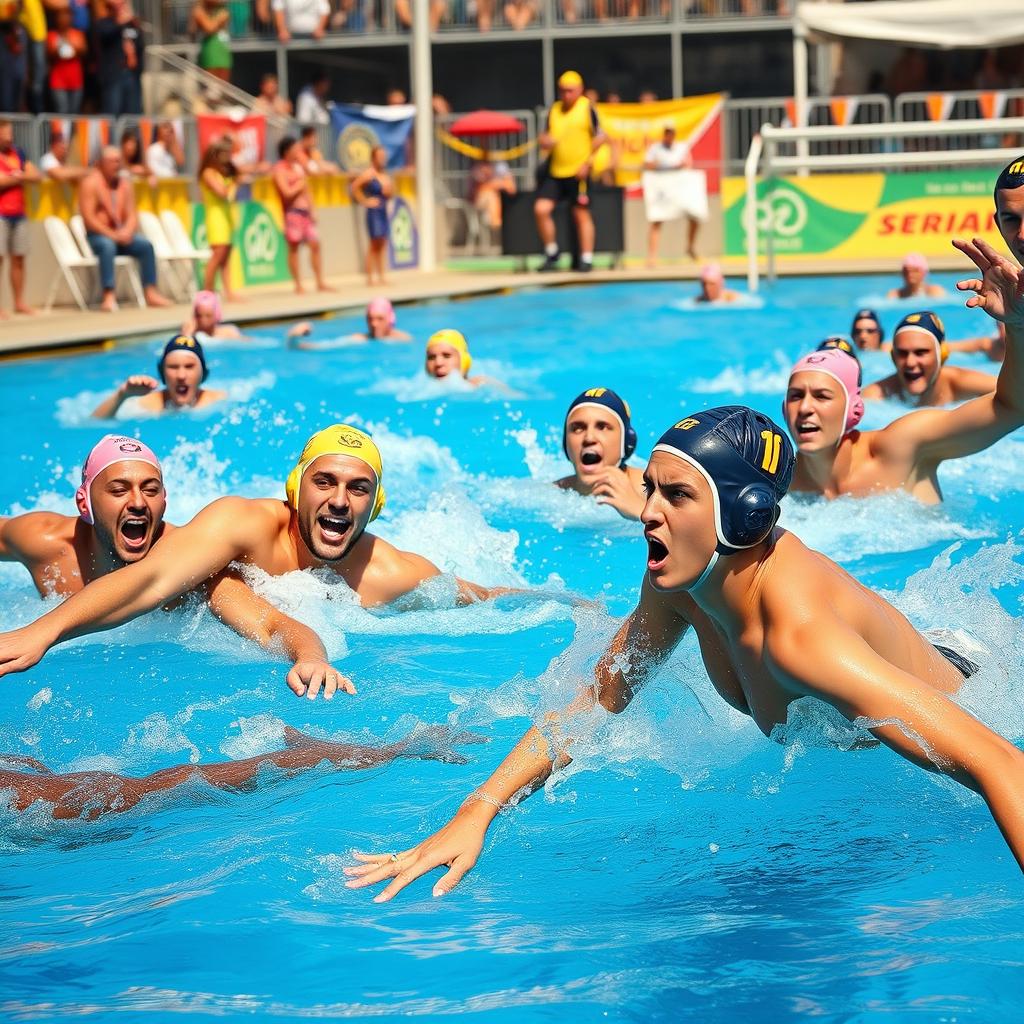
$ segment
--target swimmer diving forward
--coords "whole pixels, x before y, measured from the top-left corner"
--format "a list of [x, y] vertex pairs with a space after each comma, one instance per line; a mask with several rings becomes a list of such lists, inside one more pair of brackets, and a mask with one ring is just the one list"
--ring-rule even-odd
[[[66, 639], [114, 627], [167, 603], [221, 572], [232, 563], [257, 567], [272, 576], [313, 568], [329, 568], [355, 592], [364, 608], [385, 605], [415, 589], [419, 584], [440, 574], [440, 570], [424, 557], [400, 550], [365, 530], [385, 506], [382, 458], [374, 441], [361, 430], [339, 422], [310, 437], [286, 482], [286, 500], [227, 497], [218, 499], [198, 513], [192, 521], [162, 539], [146, 558], [94, 582], [26, 627], [0, 635], [0, 677], [35, 665], [52, 646]], [[326, 698], [339, 689], [355, 692], [350, 680], [334, 670], [324, 678], [317, 676], [302, 687], [289, 676], [289, 685], [297, 693], [315, 697], [322, 682]], [[504, 588], [489, 589], [457, 578], [458, 602], [464, 605], [509, 592]]]
[[597, 664], [594, 683], [586, 685], [568, 708], [548, 716], [544, 729], [532, 727], [487, 781], [467, 798], [450, 822], [422, 843], [395, 854], [356, 854], [362, 864], [345, 869], [353, 889], [388, 881], [376, 902], [387, 901], [420, 876], [440, 866], [448, 869], [433, 887], [435, 897], [449, 892], [478, 861], [489, 825], [499, 812], [541, 786], [555, 768], [569, 763], [575, 720], [601, 704], [608, 712], [621, 713], [693, 627], [710, 680], [725, 703], [750, 716], [766, 736], [786, 722], [792, 702], [815, 697], [919, 767], [946, 774], [983, 797], [1020, 866], [1024, 869], [1024, 754], [958, 706], [951, 697], [977, 666], [956, 652], [929, 643], [901, 613], [830, 560], [775, 524], [794, 469], [794, 450], [778, 425], [760, 413], [735, 405], [697, 412], [670, 427], [655, 446], [644, 477], [647, 499], [641, 516], [649, 557], [637, 605]]

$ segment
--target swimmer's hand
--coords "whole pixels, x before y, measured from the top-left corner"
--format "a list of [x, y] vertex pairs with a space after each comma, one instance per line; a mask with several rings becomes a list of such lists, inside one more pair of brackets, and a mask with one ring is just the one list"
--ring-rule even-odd
[[971, 308], [981, 308], [996, 320], [1017, 329], [1024, 328], [1024, 275], [1018, 267], [1000, 254], [982, 238], [974, 238], [972, 242], [954, 239], [952, 244], [971, 259], [983, 276], [957, 282], [957, 290], [974, 292], [967, 300], [966, 305]]
[[646, 503], [630, 480], [628, 473], [618, 468], [612, 468], [595, 480], [592, 491], [597, 503], [611, 505], [623, 518], [638, 520]]
[[50, 641], [40, 628], [38, 619], [35, 623], [0, 635], [0, 676], [25, 671], [39, 662], [55, 641]]
[[160, 384], [155, 378], [145, 375], [135, 375], [128, 378], [118, 389], [119, 396], [125, 398], [145, 395], [160, 388]]
[[298, 696], [305, 696], [310, 699], [315, 699], [322, 688], [324, 698], [330, 700], [338, 690], [354, 696], [357, 691], [352, 681], [324, 660], [309, 659], [296, 662], [286, 677], [287, 686]]
[[374, 897], [374, 903], [387, 902], [413, 881], [434, 868], [447, 867], [448, 871], [435, 883], [431, 895], [438, 897], [448, 894], [475, 865], [480, 855], [487, 829], [495, 809], [479, 799], [472, 799], [463, 805], [452, 820], [437, 832], [416, 846], [396, 854], [369, 854], [356, 852], [352, 855], [362, 863], [358, 866], [346, 867], [343, 872], [350, 878], [345, 887], [357, 889], [390, 879], [388, 886]]
[[307, 321], [303, 321], [291, 327], [287, 333], [286, 338], [290, 339], [309, 336], [312, 332], [312, 324]]

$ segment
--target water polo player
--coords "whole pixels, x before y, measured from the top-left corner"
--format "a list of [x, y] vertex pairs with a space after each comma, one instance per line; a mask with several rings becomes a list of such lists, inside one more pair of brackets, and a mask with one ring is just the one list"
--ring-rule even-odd
[[885, 346], [885, 333], [877, 313], [871, 309], [864, 308], [855, 313], [851, 326], [851, 338], [858, 349], [864, 351], [882, 350], [890, 346]]
[[950, 697], [978, 667], [961, 654], [929, 643], [897, 609], [775, 523], [794, 468], [794, 451], [778, 425], [760, 413], [734, 406], [695, 412], [667, 430], [653, 450], [644, 479], [648, 496], [641, 516], [649, 553], [638, 603], [597, 664], [595, 684], [584, 686], [571, 706], [529, 730], [488, 780], [469, 796], [447, 826], [402, 853], [356, 854], [362, 865], [347, 868], [350, 888], [390, 882], [375, 900], [386, 901], [428, 870], [448, 868], [434, 886], [434, 896], [449, 892], [479, 859], [489, 824], [500, 811], [540, 787], [556, 766], [567, 764], [574, 730], [582, 727], [598, 701], [610, 712], [622, 712], [693, 627], [710, 681], [728, 705], [750, 716], [765, 736], [786, 723], [791, 703], [810, 696], [832, 707], [851, 723], [850, 743], [876, 738], [916, 765], [944, 773], [982, 796], [1019, 863], [1024, 867], [1024, 753], [963, 710]]
[[555, 482], [556, 486], [582, 494], [594, 496], [598, 503], [611, 505], [625, 518], [638, 519], [644, 502], [642, 472], [626, 463], [635, 450], [637, 441], [628, 404], [609, 388], [589, 388], [576, 397], [570, 404], [563, 427], [563, 452], [573, 465], [574, 473]]
[[131, 376], [93, 411], [92, 418], [105, 419], [113, 418], [127, 398], [137, 397], [139, 410], [152, 413], [206, 408], [225, 399], [227, 392], [203, 387], [209, 372], [202, 345], [196, 338], [186, 335], [177, 335], [167, 342], [157, 365], [159, 380], [145, 375]]

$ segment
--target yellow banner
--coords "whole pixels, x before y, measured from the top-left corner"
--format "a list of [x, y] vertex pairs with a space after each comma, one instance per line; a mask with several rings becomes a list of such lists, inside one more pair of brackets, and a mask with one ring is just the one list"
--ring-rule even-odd
[[[611, 158], [616, 172], [616, 184], [625, 186], [638, 182], [643, 168], [645, 154], [649, 146], [661, 139], [665, 125], [671, 123], [676, 128], [676, 141], [693, 143], [699, 140], [712, 119], [719, 114], [723, 98], [722, 94], [708, 94], [686, 98], [645, 103], [597, 104], [597, 112], [602, 129], [610, 138], [610, 152], [602, 159], [604, 147], [598, 152], [593, 172], [599, 175]], [[712, 159], [717, 159], [721, 155], [713, 152]]]

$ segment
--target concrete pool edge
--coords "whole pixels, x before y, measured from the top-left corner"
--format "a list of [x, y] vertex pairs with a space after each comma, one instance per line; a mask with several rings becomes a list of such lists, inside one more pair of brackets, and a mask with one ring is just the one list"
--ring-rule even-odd
[[[225, 319], [239, 324], [263, 324], [307, 318], [316, 319], [361, 312], [372, 297], [385, 291], [396, 305], [443, 300], [460, 300], [518, 290], [598, 284], [619, 284], [693, 281], [700, 275], [700, 262], [677, 267], [597, 269], [586, 275], [569, 272], [558, 273], [458, 271], [444, 270], [428, 274], [412, 271], [395, 273], [386, 289], [368, 287], [358, 274], [329, 280], [336, 291], [296, 293], [288, 287], [249, 288], [244, 301], [226, 304]], [[175, 333], [190, 310], [185, 304], [158, 309], [123, 306], [116, 314], [71, 310], [0, 321], [0, 359], [45, 355], [63, 355], [135, 341], [141, 337]], [[898, 271], [891, 260], [863, 260], [826, 263], [820, 259], [791, 259], [779, 263], [779, 277], [891, 274], [895, 282]], [[930, 261], [934, 271], [972, 271], [963, 257], [955, 256]], [[736, 260], [724, 260], [721, 265], [736, 288], [742, 287], [746, 267]]]

